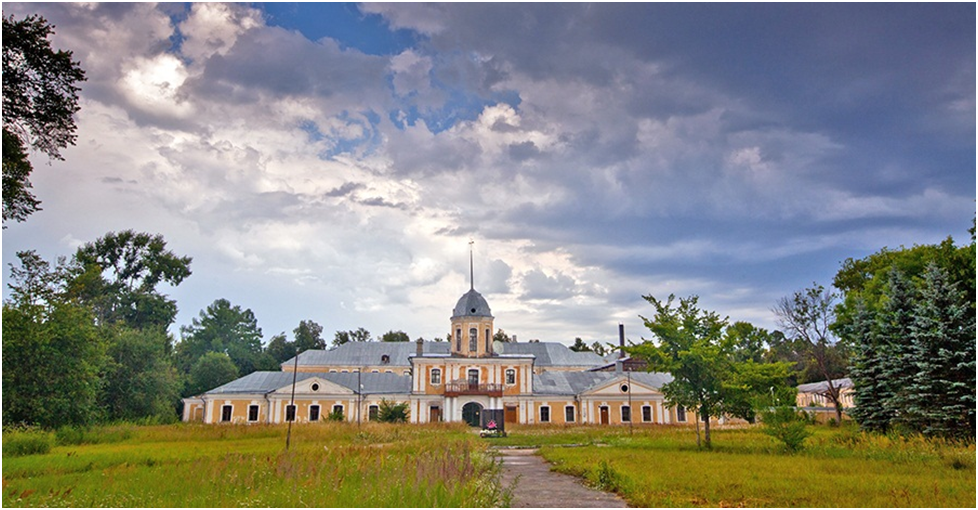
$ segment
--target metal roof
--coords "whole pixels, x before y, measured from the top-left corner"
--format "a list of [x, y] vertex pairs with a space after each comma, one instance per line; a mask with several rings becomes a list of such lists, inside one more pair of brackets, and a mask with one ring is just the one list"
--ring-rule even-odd
[[630, 372], [626, 373], [608, 372], [546, 372], [534, 376], [533, 383], [533, 394], [577, 395], [616, 377], [631, 378], [632, 381], [652, 388], [659, 389], [665, 384], [672, 381], [673, 377], [669, 374], [654, 372]]
[[[417, 342], [349, 342], [327, 350], [307, 350], [299, 354], [298, 365], [303, 366], [364, 366], [387, 365], [393, 367], [406, 368], [410, 367], [409, 357], [417, 353]], [[450, 347], [447, 342], [440, 342], [426, 341], [423, 346], [423, 353], [428, 354], [450, 354]], [[282, 367], [292, 367], [296, 361], [294, 357], [282, 363]], [[384, 355], [388, 356], [388, 362], [384, 364], [383, 359]]]
[[488, 317], [492, 317], [490, 308], [484, 297], [473, 288], [461, 297], [453, 310], [453, 317], [471, 316]]
[[[383, 373], [335, 373], [297, 372], [295, 380], [300, 381], [314, 377], [320, 378], [348, 388], [352, 391], [356, 392], [358, 381], [363, 385], [363, 394], [411, 393], [411, 376]], [[214, 389], [203, 393], [206, 395], [244, 393], [267, 393], [292, 384], [294, 373], [288, 372], [261, 371], [252, 373]]]
[[565, 344], [554, 342], [534, 342], [530, 343], [503, 343], [503, 353], [508, 354], [530, 354], [536, 357], [535, 365], [540, 367], [557, 366], [572, 366], [589, 367], [604, 364], [604, 360], [592, 352], [577, 352], [570, 350]]
[[[824, 393], [828, 391], [828, 381], [819, 381], [821, 382], [810, 383], [799, 385], [797, 388], [799, 393]], [[842, 378], [838, 379], [832, 380], [833, 385], [837, 388], [851, 388], [853, 384], [850, 378]]]

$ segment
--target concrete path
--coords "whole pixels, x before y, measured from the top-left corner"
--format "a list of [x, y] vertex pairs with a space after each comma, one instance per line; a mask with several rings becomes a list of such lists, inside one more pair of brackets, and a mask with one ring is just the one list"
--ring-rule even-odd
[[503, 464], [501, 480], [504, 487], [513, 488], [512, 508], [541, 508], [545, 507], [558, 508], [626, 508], [625, 502], [616, 495], [592, 489], [585, 486], [575, 477], [550, 471], [550, 465], [536, 454], [537, 449], [498, 449], [496, 454], [501, 457]]

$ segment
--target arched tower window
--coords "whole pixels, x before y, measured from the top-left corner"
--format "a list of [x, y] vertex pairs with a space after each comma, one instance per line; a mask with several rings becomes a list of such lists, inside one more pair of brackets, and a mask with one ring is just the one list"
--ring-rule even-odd
[[488, 355], [491, 351], [491, 344], [492, 340], [491, 335], [491, 329], [486, 328], [485, 333], [485, 351]]
[[470, 352], [476, 352], [478, 347], [477, 344], [477, 328], [470, 328], [469, 333], [469, 348]]
[[457, 328], [456, 331], [456, 351], [461, 351], [462, 345], [462, 333], [461, 328]]

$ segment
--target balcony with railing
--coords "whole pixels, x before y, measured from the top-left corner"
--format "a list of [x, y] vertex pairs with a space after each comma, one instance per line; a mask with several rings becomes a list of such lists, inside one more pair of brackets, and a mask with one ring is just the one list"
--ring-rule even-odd
[[454, 397], [462, 395], [483, 395], [493, 397], [501, 397], [503, 393], [503, 384], [492, 384], [473, 382], [462, 380], [457, 380], [446, 383], [445, 392], [445, 397]]

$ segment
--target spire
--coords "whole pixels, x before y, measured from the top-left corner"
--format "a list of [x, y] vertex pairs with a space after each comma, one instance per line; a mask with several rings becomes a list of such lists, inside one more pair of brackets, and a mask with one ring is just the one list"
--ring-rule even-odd
[[474, 240], [470, 239], [469, 243], [470, 247], [470, 290], [474, 290], [474, 280], [473, 257], [473, 250]]

